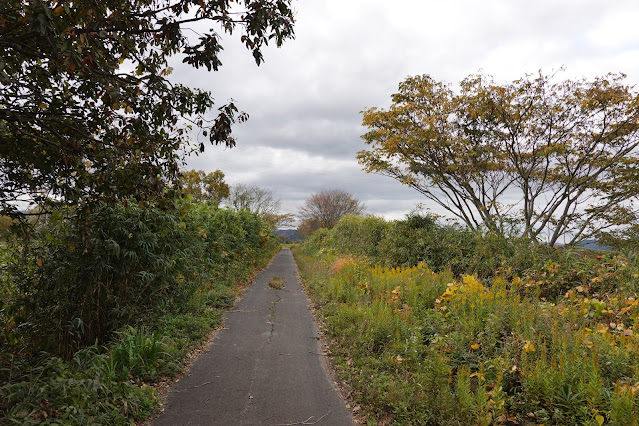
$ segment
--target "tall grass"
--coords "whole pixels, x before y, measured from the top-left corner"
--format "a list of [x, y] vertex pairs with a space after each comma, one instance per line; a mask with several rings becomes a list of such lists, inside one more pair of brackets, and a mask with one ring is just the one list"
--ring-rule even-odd
[[[631, 259], [618, 253], [593, 254], [567, 249], [551, 249], [527, 246], [520, 241], [477, 241], [456, 251], [439, 244], [440, 250], [421, 246], [417, 251], [428, 256], [453, 254], [434, 271], [411, 250], [420, 245], [415, 241], [409, 243], [406, 266], [384, 267], [377, 257], [364, 256], [362, 250], [339, 251], [334, 231], [323, 231], [294, 252], [304, 281], [320, 311], [336, 355], [335, 359], [343, 378], [352, 384], [354, 399], [370, 422], [384, 424], [601, 424], [630, 425], [639, 423], [639, 339], [634, 330], [639, 323], [638, 270]], [[400, 253], [406, 249], [394, 233], [393, 224], [378, 242], [378, 253]], [[453, 265], [463, 265], [482, 274], [454, 273]], [[502, 246], [490, 259], [486, 247]], [[458, 234], [448, 237], [448, 242], [458, 238]], [[445, 232], [431, 227], [429, 232]]]

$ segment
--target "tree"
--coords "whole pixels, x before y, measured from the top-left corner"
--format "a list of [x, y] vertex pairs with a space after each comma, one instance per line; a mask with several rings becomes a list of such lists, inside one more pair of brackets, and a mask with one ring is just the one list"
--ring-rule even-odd
[[226, 203], [235, 210], [248, 210], [260, 215], [277, 213], [281, 206], [281, 202], [275, 198], [271, 190], [262, 188], [256, 185], [237, 184], [231, 187], [230, 194]]
[[219, 170], [210, 173], [206, 173], [201, 170], [190, 170], [182, 173], [180, 179], [181, 188], [184, 194], [191, 195], [194, 201], [199, 202], [208, 202], [217, 206], [224, 199], [230, 195], [230, 191], [229, 187], [224, 181], [224, 173]]
[[[172, 83], [166, 78], [173, 70], [168, 64], [169, 56], [181, 54], [184, 62], [196, 68], [205, 67], [210, 71], [219, 69], [220, 33], [231, 33], [240, 27], [243, 33], [241, 41], [260, 65], [263, 59], [261, 49], [271, 41], [278, 46], [293, 36], [293, 14], [289, 0], [115, 0], [104, 2], [89, 0], [66, 2], [57, 0], [33, 1], [4, 0], [0, 6], [0, 214], [21, 217], [17, 201], [44, 204], [59, 201], [76, 206], [97, 201], [117, 201], [127, 197], [143, 200], [164, 193], [168, 183], [177, 179], [180, 154], [191, 150], [189, 129], [192, 124], [202, 129], [200, 134], [214, 144], [235, 145], [230, 125], [248, 118], [231, 102], [219, 107], [215, 119], [207, 120], [207, 113], [215, 104], [211, 93]], [[197, 33], [186, 27], [200, 22]], [[199, 142], [198, 150], [204, 150], [204, 142]]]
[[280, 213], [281, 205], [280, 200], [276, 199], [273, 193], [270, 189], [261, 188], [256, 185], [251, 185], [239, 184], [231, 187], [229, 196], [225, 203], [235, 210], [247, 210], [257, 214], [274, 228], [286, 225], [293, 220], [293, 215]]
[[489, 231], [504, 235], [512, 224], [521, 236], [532, 239], [545, 238], [553, 246], [563, 237], [571, 244], [626, 222], [635, 215], [633, 203], [638, 193], [639, 95], [623, 83], [625, 76], [612, 74], [589, 81], [585, 80], [554, 82], [554, 76], [540, 75], [536, 77], [529, 76], [505, 85], [498, 85], [489, 77], [474, 75], [462, 80], [460, 93], [426, 75], [409, 78], [399, 85], [399, 93], [392, 96], [393, 105], [387, 110], [373, 108], [363, 111], [363, 124], [370, 130], [362, 136], [369, 149], [360, 151], [357, 157], [365, 170], [389, 176], [413, 188], [451, 213], [476, 232]]
[[365, 205], [352, 195], [340, 189], [328, 189], [312, 194], [310, 198], [306, 200], [303, 206], [298, 209], [298, 216], [301, 221], [298, 232], [303, 235], [309, 235], [319, 228], [331, 228], [335, 226], [341, 217], [347, 214], [361, 214], [365, 209]]

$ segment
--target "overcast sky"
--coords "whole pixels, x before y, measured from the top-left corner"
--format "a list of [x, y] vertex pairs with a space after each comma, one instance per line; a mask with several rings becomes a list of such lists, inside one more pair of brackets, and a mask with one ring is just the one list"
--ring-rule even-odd
[[[293, 213], [314, 192], [329, 188], [339, 188], [351, 193], [366, 203], [368, 212], [391, 219], [400, 218], [426, 199], [390, 178], [364, 173], [356, 160], [356, 153], [364, 148], [360, 112], [367, 107], [387, 107], [400, 82], [410, 75], [429, 74], [437, 80], [455, 84], [470, 74], [480, 72], [492, 75], [498, 83], [506, 83], [539, 70], [549, 74], [564, 66], [563, 78], [593, 77], [612, 72], [625, 72], [629, 84], [639, 83], [639, 0], [492, 0], [476, 1], [464, 0], [432, 1], [406, 0], [300, 0], [293, 3], [296, 12], [295, 37], [279, 49], [269, 48], [264, 51], [265, 63], [258, 67], [236, 38], [225, 40], [221, 71], [211, 73], [176, 64], [173, 77], [176, 81], [211, 91], [220, 105], [232, 98], [239, 108], [250, 115], [249, 121], [234, 127], [238, 147], [229, 150], [207, 144], [205, 153], [188, 159], [188, 168], [223, 171], [229, 184], [254, 184], [271, 189], [282, 202], [283, 212]], [[426, 204], [439, 214], [437, 207]]]

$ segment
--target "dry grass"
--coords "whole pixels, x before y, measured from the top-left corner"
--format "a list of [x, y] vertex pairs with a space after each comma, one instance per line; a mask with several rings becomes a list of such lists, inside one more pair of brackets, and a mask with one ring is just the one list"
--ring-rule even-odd
[[272, 289], [279, 290], [283, 290], [284, 286], [285, 278], [278, 276], [273, 276], [269, 282], [268, 286]]

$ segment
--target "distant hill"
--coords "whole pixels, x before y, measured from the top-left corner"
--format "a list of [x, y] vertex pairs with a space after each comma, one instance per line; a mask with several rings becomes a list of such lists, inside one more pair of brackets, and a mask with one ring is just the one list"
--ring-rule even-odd
[[294, 242], [300, 241], [301, 239], [302, 238], [298, 237], [297, 232], [295, 229], [276, 229], [276, 234], [280, 236], [286, 237], [290, 239]]
[[599, 251], [608, 251], [612, 249], [612, 247], [603, 245], [600, 245], [597, 240], [587, 239], [588, 240], [584, 240], [577, 244], [577, 246], [590, 250]]

